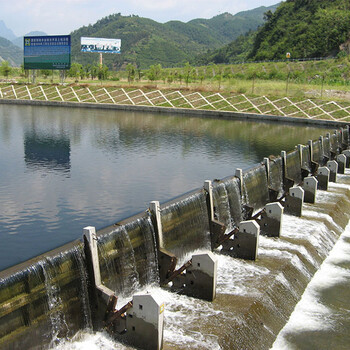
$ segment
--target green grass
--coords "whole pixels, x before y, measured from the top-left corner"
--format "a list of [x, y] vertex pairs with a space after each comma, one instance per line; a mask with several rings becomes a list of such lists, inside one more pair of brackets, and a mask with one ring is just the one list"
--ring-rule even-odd
[[[175, 89], [206, 92], [216, 92], [234, 94], [247, 94], [251, 96], [287, 97], [300, 99], [313, 98], [320, 98], [326, 101], [349, 101], [350, 95], [350, 56], [339, 59], [332, 59], [320, 61], [294, 62], [274, 62], [221, 65], [212, 65], [200, 67], [190, 67], [161, 69], [161, 77], [156, 81], [149, 81], [147, 70], [142, 71], [141, 81], [135, 80], [127, 82], [127, 71], [116, 71], [110, 72], [109, 79], [104, 81], [86, 79], [66, 78], [66, 84], [87, 84], [91, 86], [111, 86], [127, 88], [160, 89]], [[59, 84], [60, 80], [58, 72], [54, 70], [53, 74], [46, 77], [39, 74], [36, 79], [36, 84]], [[21, 84], [27, 84], [31, 79], [22, 75], [19, 69], [13, 69], [7, 80], [15, 81]], [[190, 69], [189, 80], [185, 82], [188, 68]]]

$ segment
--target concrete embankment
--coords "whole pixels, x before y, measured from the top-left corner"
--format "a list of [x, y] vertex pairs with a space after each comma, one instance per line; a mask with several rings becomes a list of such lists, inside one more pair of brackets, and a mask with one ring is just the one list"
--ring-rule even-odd
[[261, 120], [274, 122], [293, 123], [309, 125], [314, 125], [334, 127], [343, 127], [349, 124], [348, 122], [332, 120], [325, 120], [284, 116], [250, 113], [225, 111], [207, 110], [187, 108], [163, 107], [135, 105], [119, 105], [107, 103], [74, 102], [52, 101], [9, 99], [0, 99], [0, 104], [32, 105], [35, 106], [50, 106], [76, 108], [87, 108], [113, 110], [147, 112], [169, 114], [182, 114], [190, 116], [197, 116], [203, 118], [218, 118], [225, 119], [248, 120]]

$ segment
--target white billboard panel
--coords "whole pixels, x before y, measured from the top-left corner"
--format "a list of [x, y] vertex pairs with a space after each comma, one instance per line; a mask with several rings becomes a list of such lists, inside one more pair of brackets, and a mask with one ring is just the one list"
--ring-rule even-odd
[[120, 53], [121, 51], [121, 40], [119, 39], [101, 38], [81, 37], [81, 51], [84, 52], [88, 52], [109, 53]]

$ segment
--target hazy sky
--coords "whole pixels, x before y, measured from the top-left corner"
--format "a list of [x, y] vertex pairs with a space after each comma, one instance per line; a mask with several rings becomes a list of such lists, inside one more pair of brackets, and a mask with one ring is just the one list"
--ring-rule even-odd
[[20, 36], [26, 34], [31, 31], [43, 31], [49, 34], [68, 34], [72, 31], [84, 25], [93, 24], [99, 19], [108, 15], [120, 12], [123, 16], [132, 14], [153, 19], [159, 22], [165, 22], [171, 20], [179, 20], [186, 22], [195, 18], [210, 18], [221, 13], [226, 12], [234, 14], [241, 11], [255, 8], [261, 6], [269, 6], [278, 3], [278, 0], [174, 0], [59, 0], [16, 0], [12, 1], [4, 0], [0, 0], [0, 20], [4, 21], [7, 27], [11, 29], [15, 35]]

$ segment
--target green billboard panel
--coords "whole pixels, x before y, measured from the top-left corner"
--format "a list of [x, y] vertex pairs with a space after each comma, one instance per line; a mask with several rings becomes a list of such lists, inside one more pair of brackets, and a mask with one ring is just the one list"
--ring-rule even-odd
[[71, 39], [70, 35], [60, 35], [56, 36], [30, 36], [24, 37], [24, 69], [69, 69], [71, 64]]

